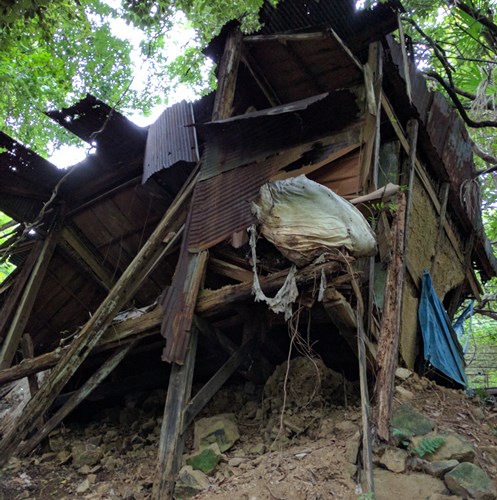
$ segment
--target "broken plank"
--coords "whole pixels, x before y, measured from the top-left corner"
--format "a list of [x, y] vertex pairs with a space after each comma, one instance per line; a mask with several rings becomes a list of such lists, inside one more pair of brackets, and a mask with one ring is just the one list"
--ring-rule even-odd
[[[235, 302], [247, 299], [252, 295], [252, 281], [233, 285], [227, 286], [217, 290], [204, 290], [199, 293], [196, 308], [197, 314], [213, 314], [224, 311]], [[308, 266], [302, 269], [297, 273], [296, 278], [297, 284], [303, 285], [312, 282], [316, 279], [320, 279], [322, 270], [326, 274], [330, 274], [337, 271], [340, 266], [338, 262], [334, 261], [321, 264]], [[266, 293], [270, 293], [279, 289], [283, 284], [288, 274], [289, 269], [277, 272], [265, 277], [260, 277], [259, 279], [262, 290]]]
[[[32, 359], [34, 356], [34, 348], [32, 339], [29, 334], [24, 334], [21, 339], [21, 346], [23, 353], [23, 359]], [[32, 397], [39, 391], [38, 380], [36, 374], [31, 374], [28, 378], [28, 382], [29, 386], [30, 396]]]
[[4, 438], [0, 443], [0, 466], [6, 463], [15, 451], [18, 445], [42, 415], [47, 411], [62, 389], [87, 357], [103, 335], [115, 315], [131, 298], [129, 291], [131, 287], [136, 287], [136, 275], [142, 275], [144, 268], [150, 268], [149, 263], [169, 231], [169, 227], [190, 197], [198, 177], [198, 168], [192, 175], [165, 214], [157, 227], [110, 292], [73, 342], [69, 349], [60, 360], [36, 395], [28, 403], [25, 410], [17, 421], [15, 426]]
[[388, 442], [390, 437], [390, 428], [395, 377], [398, 360], [398, 351], [400, 339], [402, 304], [402, 295], [406, 265], [404, 259], [404, 242], [406, 206], [405, 194], [398, 192], [397, 197], [398, 209], [394, 216], [392, 231], [394, 239], [392, 249], [392, 257], [387, 272], [386, 291], [377, 352], [377, 364], [378, 368], [375, 389], [376, 411], [375, 417], [378, 437], [382, 440]]
[[254, 339], [249, 339], [233, 353], [230, 357], [198, 392], [191, 400], [185, 408], [183, 420], [183, 434], [189, 426], [204, 407], [224, 384], [235, 372], [243, 363], [250, 351], [253, 347]]
[[198, 330], [194, 327], [189, 336], [188, 348], [183, 366], [173, 362], [170, 375], [162, 424], [155, 481], [153, 486], [152, 495], [152, 500], [168, 500], [172, 498], [175, 484], [175, 477], [179, 469], [180, 460], [184, 444], [183, 419], [184, 409], [191, 393], [193, 375], [198, 339]]
[[9, 329], [7, 333], [0, 352], [0, 369], [4, 369], [10, 367], [12, 363], [22, 335], [27, 324], [36, 298], [47, 269], [56, 247], [60, 234], [60, 229], [54, 226], [44, 241], [36, 262], [30, 275], [25, 287], [17, 309], [14, 315]]
[[244, 268], [217, 258], [211, 257], [209, 260], [208, 268], [215, 273], [232, 279], [239, 282], [245, 282], [252, 281], [253, 277], [253, 272]]
[[107, 360], [101, 366], [83, 385], [79, 390], [74, 393], [66, 403], [41, 427], [39, 431], [26, 442], [21, 445], [19, 452], [19, 456], [25, 456], [30, 452], [68, 415], [83, 401], [87, 398], [102, 381], [111, 373], [130, 351], [134, 346], [136, 342], [132, 342], [120, 348]]

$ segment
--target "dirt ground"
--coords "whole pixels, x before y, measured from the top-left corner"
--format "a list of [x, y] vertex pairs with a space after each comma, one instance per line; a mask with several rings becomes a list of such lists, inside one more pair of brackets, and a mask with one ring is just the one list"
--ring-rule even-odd
[[[361, 423], [356, 387], [340, 382], [339, 376], [319, 363], [298, 366], [292, 379], [292, 369], [287, 377], [285, 368], [276, 371], [264, 388], [255, 386], [249, 382], [221, 390], [202, 413], [202, 417], [228, 412], [235, 412], [241, 439], [224, 454], [216, 470], [209, 478], [210, 487], [195, 498], [201, 499], [252, 500], [358, 498], [361, 492], [355, 466], [350, 462], [350, 451], [358, 441]], [[54, 431], [46, 443], [32, 455], [21, 460], [14, 458], [0, 474], [0, 500], [31, 499], [150, 499], [153, 481], [164, 396], [162, 390], [147, 394], [131, 394], [121, 407], [108, 408], [97, 412], [85, 423], [74, 421]], [[477, 456], [476, 464], [483, 468], [491, 478], [497, 478], [497, 466], [484, 450], [490, 445], [497, 446], [497, 406], [490, 401], [485, 404], [478, 399], [471, 399], [462, 392], [444, 388], [414, 375], [404, 382], [397, 381], [404, 388], [396, 393], [395, 406], [408, 402], [426, 416], [436, 421], [438, 429], [455, 431], [470, 440], [476, 448]], [[193, 430], [189, 430], [186, 441], [186, 454], [193, 446]], [[282, 397], [285, 401], [285, 412], [281, 413]], [[416, 498], [405, 491], [405, 499]], [[280, 385], [286, 378], [283, 390]]]

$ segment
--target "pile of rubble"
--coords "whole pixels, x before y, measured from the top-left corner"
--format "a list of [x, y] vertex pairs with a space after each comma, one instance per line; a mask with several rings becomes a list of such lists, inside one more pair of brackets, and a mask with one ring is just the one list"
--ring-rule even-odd
[[[357, 402], [357, 388], [318, 360], [301, 357], [279, 366], [263, 388], [250, 383], [220, 390], [187, 433], [186, 446], [175, 492], [175, 498], [225, 499], [326, 498], [332, 497], [356, 499], [362, 492], [360, 485], [361, 414]], [[429, 498], [433, 500], [464, 498], [495, 499], [495, 485], [490, 478], [497, 478], [497, 407], [474, 404], [462, 392], [446, 389], [406, 371], [399, 371], [396, 392], [396, 407], [392, 430], [394, 442], [374, 448], [376, 498], [380, 500]], [[13, 459], [1, 474], [0, 499], [83, 498], [90, 500], [113, 498], [138, 499], [150, 498], [154, 476], [164, 399], [163, 390], [147, 394], [128, 395], [123, 408], [108, 408], [97, 413], [89, 424], [70, 423], [54, 431], [38, 453], [22, 460]]]

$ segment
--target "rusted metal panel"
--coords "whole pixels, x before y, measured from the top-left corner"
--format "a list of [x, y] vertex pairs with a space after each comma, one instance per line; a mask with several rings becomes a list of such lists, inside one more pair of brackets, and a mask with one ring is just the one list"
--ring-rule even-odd
[[372, 41], [376, 40], [381, 36], [395, 30], [397, 26], [396, 10], [400, 8], [400, 3], [395, 0], [383, 3], [379, 3], [373, 9], [357, 10], [355, 0], [310, 0], [306, 1], [298, 0], [285, 0], [274, 7], [268, 0], [264, 4], [260, 16], [263, 26], [261, 33], [265, 34], [295, 31], [307, 31], [314, 26], [332, 27], [338, 34], [342, 38], [355, 49], [363, 48]]
[[199, 160], [198, 150], [194, 125], [193, 104], [183, 101], [166, 109], [157, 120], [149, 128], [145, 150], [143, 177], [143, 182], [147, 181], [149, 177], [163, 169], [167, 169], [180, 162], [195, 163]]
[[206, 124], [205, 129], [207, 140], [202, 167], [201, 178], [205, 180], [243, 165], [264, 159], [269, 155], [324, 136], [345, 128], [356, 121], [360, 115], [362, 104], [358, 102], [357, 96], [350, 91], [343, 90], [327, 94], [322, 94], [296, 102], [276, 107]]
[[62, 126], [89, 144], [96, 145], [97, 150], [103, 150], [107, 154], [111, 152], [118, 156], [123, 156], [134, 150], [143, 150], [148, 129], [137, 126], [123, 115], [95, 97], [89, 94], [73, 106], [61, 110], [47, 111], [47, 115]]
[[442, 158], [445, 143], [450, 127], [457, 117], [450, 107], [446, 99], [442, 94], [437, 92], [434, 96], [433, 101], [428, 116], [427, 131], [430, 137], [430, 141], [437, 152], [440, 158]]

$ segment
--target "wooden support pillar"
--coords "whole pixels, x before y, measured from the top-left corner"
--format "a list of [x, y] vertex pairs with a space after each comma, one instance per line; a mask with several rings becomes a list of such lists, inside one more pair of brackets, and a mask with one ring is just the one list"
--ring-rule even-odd
[[223, 55], [220, 62], [218, 78], [218, 87], [216, 93], [212, 117], [213, 121], [229, 117], [233, 114], [232, 113], [238, 69], [241, 55], [241, 51], [242, 35], [239, 29], [235, 27], [228, 35], [226, 39]]
[[184, 433], [183, 416], [186, 403], [190, 399], [198, 336], [198, 328], [193, 328], [190, 335], [187, 353], [183, 365], [172, 363], [162, 425], [155, 482], [153, 486], [152, 500], [167, 500], [172, 499], [175, 483], [175, 478], [178, 471], [184, 444]]
[[137, 275], [143, 280], [153, 268], [150, 261], [155, 255], [169, 231], [170, 224], [174, 222], [181, 210], [189, 199], [198, 177], [197, 168], [167, 211], [155, 230], [114, 286], [102, 303], [74, 340], [70, 348], [61, 358], [37, 394], [28, 403], [25, 409], [12, 429], [0, 443], [0, 466], [4, 465], [15, 451], [19, 443], [31, 429], [35, 422], [47, 411], [62, 389], [87, 357], [103, 335], [112, 321], [115, 314], [122, 309], [132, 296], [131, 292], [139, 285]]
[[59, 238], [60, 232], [58, 227], [53, 227], [46, 238], [25, 287], [16, 312], [12, 320], [10, 327], [4, 340], [0, 354], [0, 369], [4, 369], [10, 367], [30, 316], [34, 303]]
[[386, 292], [377, 353], [377, 363], [378, 369], [375, 389], [376, 409], [375, 417], [378, 437], [385, 441], [389, 440], [395, 377], [398, 360], [398, 349], [400, 338], [400, 329], [402, 310], [402, 295], [405, 271], [404, 252], [404, 240], [406, 209], [405, 195], [399, 191], [397, 195], [398, 209], [394, 216], [394, 221], [392, 227], [393, 240], [392, 251], [392, 257], [387, 272]]
[[[21, 339], [21, 346], [23, 353], [23, 359], [32, 359], [34, 356], [34, 348], [32, 339], [29, 334], [24, 334]], [[38, 392], [39, 388], [38, 382], [36, 374], [32, 374], [28, 376], [28, 381], [31, 398]]]
[[85, 383], [77, 392], [73, 394], [59, 410], [40, 428], [38, 432], [22, 445], [19, 451], [19, 456], [24, 456], [28, 454], [68, 415], [83, 401], [87, 398], [100, 383], [110, 374], [137, 343], [133, 342], [118, 349]]
[[417, 144], [418, 136], [418, 130], [419, 126], [418, 121], [414, 119], [410, 119], [407, 124], [407, 133], [409, 145], [408, 162], [408, 185], [406, 207], [406, 215], [404, 239], [404, 248], [407, 253], [408, 239], [407, 241], [412, 210], [413, 202], [414, 178], [416, 167]]
[[183, 427], [182, 432], [184, 433], [188, 427], [211, 399], [225, 383], [237, 370], [244, 362], [254, 345], [254, 338], [247, 341], [234, 352], [230, 357], [192, 399], [188, 404], [184, 410]]
[[14, 312], [15, 307], [26, 288], [26, 285], [34, 266], [43, 246], [43, 241], [40, 240], [35, 243], [23, 265], [16, 277], [8, 296], [0, 312], [0, 339], [5, 337], [6, 332], [6, 328]]

